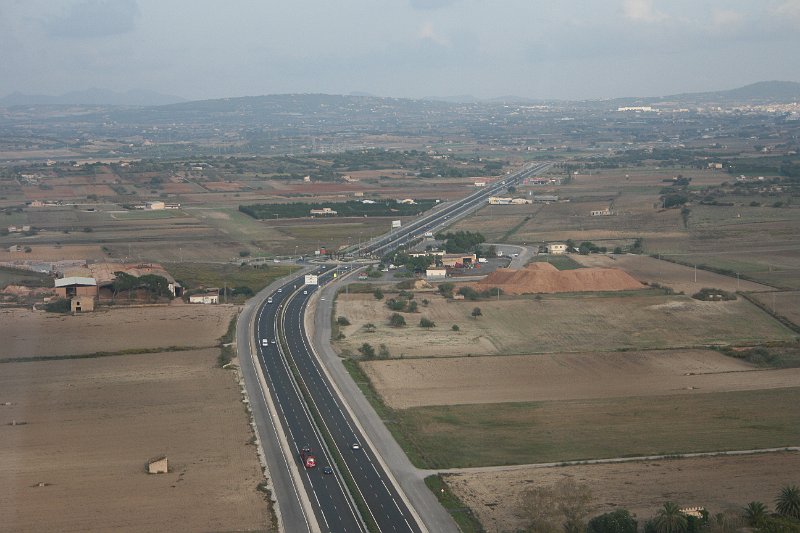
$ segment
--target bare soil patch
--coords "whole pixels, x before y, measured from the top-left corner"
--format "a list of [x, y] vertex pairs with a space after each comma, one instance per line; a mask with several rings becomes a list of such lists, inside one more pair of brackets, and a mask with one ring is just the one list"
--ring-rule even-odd
[[9, 252], [7, 248], [0, 248], [0, 261], [32, 261], [89, 260], [98, 260], [106, 257], [100, 245], [59, 245], [39, 244], [33, 241], [20, 240], [18, 244], [23, 248], [27, 247], [31, 247], [31, 252]]
[[105, 351], [109, 352], [140, 349], [164, 348], [172, 346], [193, 347], [207, 347], [215, 345], [218, 338], [224, 334], [231, 319], [237, 311], [236, 306], [222, 306], [186, 305], [151, 305], [138, 307], [121, 307], [75, 315], [61, 315], [26, 309], [0, 309], [0, 358], [85, 354]]
[[683, 394], [790, 387], [800, 383], [800, 369], [762, 370], [744, 361], [732, 358], [710, 350], [667, 350], [643, 352], [610, 352], [494, 357], [367, 361], [361, 365], [389, 407], [401, 409], [420, 406], [560, 400]]
[[589, 268], [560, 271], [554, 266], [548, 263], [539, 262], [531, 264], [520, 270], [505, 269], [493, 272], [476, 284], [477, 290], [482, 291], [497, 287], [502, 289], [504, 293], [516, 295], [522, 294], [597, 291], [616, 291], [641, 289], [645, 287], [622, 270], [614, 268]]
[[[3, 364], [0, 376], [0, 513], [3, 517], [3, 528], [12, 531], [269, 531], [268, 506], [256, 488], [262, 477], [237, 384], [230, 373], [213, 367], [219, 350], [207, 349], [194, 351], [131, 355], [110, 358]], [[146, 460], [165, 453], [171, 470], [165, 475], [146, 475]]]
[[704, 506], [712, 515], [728, 510], [739, 510], [751, 501], [761, 501], [770, 504], [783, 486], [798, 483], [796, 472], [800, 472], [800, 453], [784, 452], [743, 456], [724, 456], [610, 464], [586, 465], [546, 468], [526, 468], [446, 475], [446, 479], [455, 492], [476, 514], [488, 532], [508, 532], [522, 530], [526, 525], [522, 495], [529, 487], [552, 485], [565, 477], [573, 477], [577, 482], [588, 484], [592, 492], [590, 517], [624, 507], [637, 515], [640, 525], [655, 514], [665, 501], [673, 501], [682, 506]]

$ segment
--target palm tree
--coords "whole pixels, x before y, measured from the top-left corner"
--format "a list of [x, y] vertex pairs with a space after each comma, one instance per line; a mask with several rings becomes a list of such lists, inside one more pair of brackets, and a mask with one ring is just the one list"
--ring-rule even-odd
[[766, 506], [762, 502], [752, 501], [744, 508], [745, 514], [745, 518], [749, 526], [754, 527], [759, 527], [768, 516], [768, 512]]
[[775, 501], [777, 513], [783, 516], [800, 519], [800, 488], [794, 484], [783, 488]]
[[679, 506], [673, 502], [666, 502], [655, 518], [654, 523], [657, 533], [686, 533], [688, 526], [687, 517], [681, 512]]

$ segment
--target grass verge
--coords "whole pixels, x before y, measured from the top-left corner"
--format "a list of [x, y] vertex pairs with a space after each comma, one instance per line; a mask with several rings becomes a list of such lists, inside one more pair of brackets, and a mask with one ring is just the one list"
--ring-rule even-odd
[[425, 478], [425, 484], [436, 496], [440, 503], [454, 519], [462, 533], [482, 533], [486, 530], [469, 507], [467, 507], [449, 487], [441, 475], [432, 475]]
[[236, 350], [233, 344], [236, 336], [236, 330], [238, 314], [230, 319], [230, 321], [226, 332], [219, 340], [220, 353], [217, 359], [217, 365], [221, 368], [230, 363], [233, 358], [236, 354]]
[[410, 437], [407, 430], [404, 426], [404, 419], [398, 416], [396, 411], [385, 404], [356, 360], [347, 358], [342, 361], [349, 374], [391, 433], [413, 464], [418, 467], [425, 468], [427, 464], [425, 456]]

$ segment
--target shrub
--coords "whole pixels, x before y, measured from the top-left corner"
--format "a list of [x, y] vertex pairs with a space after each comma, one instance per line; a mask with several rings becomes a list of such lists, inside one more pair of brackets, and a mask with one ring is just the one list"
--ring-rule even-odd
[[401, 299], [396, 299], [392, 298], [387, 300], [386, 304], [389, 309], [395, 311], [403, 311], [406, 306], [406, 301]]
[[373, 293], [374, 297], [378, 300], [380, 300], [384, 298], [384, 295], [381, 289], [380, 288], [376, 288]]
[[736, 300], [737, 298], [735, 294], [720, 289], [712, 288], [702, 288], [700, 291], [692, 295], [692, 298], [703, 301], [727, 301]]
[[69, 299], [58, 299], [45, 304], [45, 311], [49, 312], [60, 313], [69, 313], [71, 310], [71, 304]]
[[343, 316], [339, 316], [336, 320], [336, 323], [341, 326], [347, 326], [351, 324], [347, 318]]
[[366, 359], [371, 359], [375, 357], [375, 351], [373, 347], [367, 343], [363, 343], [358, 349], [359, 353], [361, 353], [363, 357], [368, 358]]
[[392, 327], [402, 327], [406, 325], [406, 322], [403, 316], [397, 313], [395, 313], [390, 316], [389, 323]]
[[425, 317], [422, 317], [419, 323], [419, 326], [423, 328], [430, 328], [435, 327], [435, 323], [431, 320]]
[[460, 331], [460, 329], [458, 325], [455, 324], [451, 326], [452, 331], [456, 332]]

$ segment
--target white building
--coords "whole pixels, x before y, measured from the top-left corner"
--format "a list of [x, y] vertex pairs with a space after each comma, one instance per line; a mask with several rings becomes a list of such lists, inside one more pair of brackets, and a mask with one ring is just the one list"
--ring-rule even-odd
[[206, 304], [219, 304], [219, 294], [218, 290], [215, 292], [210, 292], [195, 294], [189, 296], [189, 303]]
[[567, 250], [567, 245], [562, 243], [550, 243], [547, 245], [548, 253], [552, 255], [558, 255], [565, 254]]
[[426, 279], [438, 279], [445, 278], [447, 273], [446, 269], [426, 269]]

